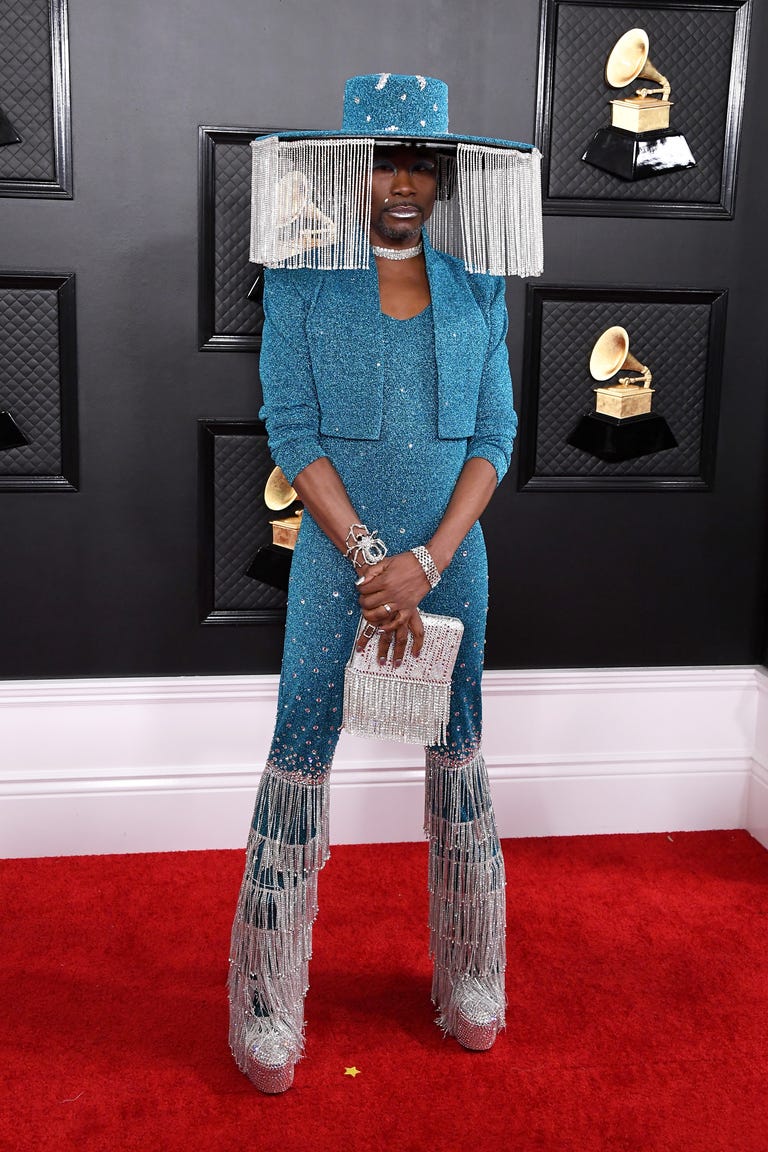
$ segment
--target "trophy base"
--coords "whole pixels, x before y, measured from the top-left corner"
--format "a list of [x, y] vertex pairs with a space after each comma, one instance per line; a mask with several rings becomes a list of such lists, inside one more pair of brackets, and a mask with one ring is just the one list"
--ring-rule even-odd
[[22, 139], [15, 129], [13, 125], [0, 107], [0, 146], [21, 143]]
[[568, 439], [567, 443], [605, 462], [617, 463], [651, 454], [678, 446], [677, 442], [664, 418], [652, 412], [624, 419], [595, 413], [583, 416]]
[[272, 528], [272, 543], [276, 546], [291, 550], [295, 548], [302, 519], [302, 512], [290, 516], [270, 521]]
[[598, 168], [629, 182], [684, 169], [695, 166], [695, 161], [683, 135], [672, 130], [637, 133], [610, 126], [599, 129], [593, 137], [582, 156], [582, 160]]
[[273, 544], [268, 544], [257, 551], [245, 572], [246, 576], [279, 590], [287, 592], [292, 557], [292, 553], [290, 549]]
[[6, 411], [0, 411], [0, 450], [24, 446], [29, 444], [29, 441], [19, 428], [10, 412]]

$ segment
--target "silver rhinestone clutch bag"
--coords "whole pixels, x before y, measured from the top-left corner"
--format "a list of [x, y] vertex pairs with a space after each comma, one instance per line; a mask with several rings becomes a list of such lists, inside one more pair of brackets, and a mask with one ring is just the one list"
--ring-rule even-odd
[[366, 621], [361, 617], [353, 649], [345, 670], [343, 727], [351, 734], [425, 745], [438, 745], [446, 742], [450, 711], [451, 678], [464, 628], [459, 618], [420, 612], [425, 631], [423, 647], [418, 659], [412, 656], [412, 636], [409, 635], [402, 664], [396, 670], [389, 659], [385, 666], [378, 663], [379, 629], [362, 652], [357, 652], [357, 643]]

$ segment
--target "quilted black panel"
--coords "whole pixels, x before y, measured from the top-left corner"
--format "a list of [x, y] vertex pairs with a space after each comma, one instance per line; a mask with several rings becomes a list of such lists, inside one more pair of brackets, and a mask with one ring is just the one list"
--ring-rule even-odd
[[62, 473], [60, 348], [59, 339], [58, 294], [55, 289], [4, 287], [0, 277], [0, 408], [9, 410], [29, 441], [29, 445], [0, 451], [0, 476], [56, 476]]
[[263, 492], [267, 477], [274, 466], [269, 453], [265, 434], [224, 434], [215, 436], [213, 473], [214, 501], [214, 611], [264, 611], [284, 608], [286, 600], [285, 594], [244, 574], [257, 549], [271, 541], [270, 511], [264, 505]]
[[[560, 3], [556, 5], [555, 53], [550, 122], [549, 170], [546, 196], [554, 198], [631, 200], [717, 205], [720, 200], [736, 14], [733, 10], [710, 10], [679, 5], [642, 7]], [[635, 81], [621, 91], [607, 87], [604, 76], [605, 61], [619, 37], [634, 26], [644, 28], [649, 36], [651, 61], [672, 85], [671, 128], [684, 134], [696, 161], [695, 168], [628, 183], [581, 160], [584, 149], [597, 129], [610, 124], [610, 99], [632, 94], [643, 81]]]
[[215, 151], [215, 192], [214, 313], [216, 334], [259, 336], [263, 322], [263, 312], [259, 304], [248, 299], [247, 294], [259, 269], [248, 260], [250, 217], [250, 149], [248, 144], [217, 143]]
[[201, 126], [199, 130], [200, 195], [199, 208], [199, 345], [202, 350], [259, 351], [263, 322], [262, 293], [263, 284], [261, 267], [248, 261], [250, 218], [251, 140], [269, 130], [262, 128], [251, 129], [209, 128]]
[[55, 176], [51, 35], [48, 0], [4, 0], [0, 7], [0, 103], [22, 139], [22, 143], [0, 148], [0, 180], [37, 181], [52, 181]]
[[[710, 349], [711, 293], [704, 301], [671, 303], [644, 292], [636, 300], [542, 299], [540, 346], [533, 350], [532, 362], [538, 362], [537, 376], [526, 385], [536, 391], [538, 412], [534, 427], [523, 427], [524, 456], [534, 458], [533, 478], [603, 478], [609, 486], [611, 478], [674, 478], [699, 482], [704, 470], [703, 454], [709, 441], [704, 422], [713, 405], [706, 403], [718, 386]], [[594, 411], [594, 381], [587, 367], [594, 342], [605, 329], [620, 323], [629, 332], [631, 353], [653, 371], [653, 411], [665, 418], [679, 446], [622, 463], [606, 463], [566, 443], [581, 416]], [[531, 452], [531, 437], [535, 443], [535, 452]]]

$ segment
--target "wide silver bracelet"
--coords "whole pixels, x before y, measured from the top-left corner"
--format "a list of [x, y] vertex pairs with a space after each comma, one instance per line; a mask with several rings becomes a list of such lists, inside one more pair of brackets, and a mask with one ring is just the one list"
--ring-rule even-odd
[[441, 575], [435, 563], [433, 558], [427, 548], [423, 546], [418, 546], [411, 549], [411, 551], [414, 555], [419, 563], [430, 585], [433, 590], [441, 580]]
[[356, 523], [350, 526], [345, 540], [346, 548], [345, 557], [350, 559], [355, 567], [359, 567], [364, 564], [373, 565], [382, 560], [387, 554], [387, 548], [383, 541], [378, 537], [378, 530], [370, 531], [366, 525]]

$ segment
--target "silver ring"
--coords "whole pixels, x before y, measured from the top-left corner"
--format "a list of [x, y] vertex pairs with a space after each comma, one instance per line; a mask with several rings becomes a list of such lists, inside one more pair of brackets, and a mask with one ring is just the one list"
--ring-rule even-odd
[[377, 629], [373, 624], [369, 623], [362, 629], [362, 635], [367, 639], [372, 638], [375, 634]]
[[383, 606], [385, 610], [387, 613], [391, 613], [392, 609], [390, 605], [386, 603]]

